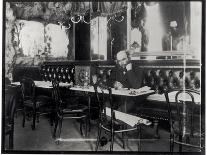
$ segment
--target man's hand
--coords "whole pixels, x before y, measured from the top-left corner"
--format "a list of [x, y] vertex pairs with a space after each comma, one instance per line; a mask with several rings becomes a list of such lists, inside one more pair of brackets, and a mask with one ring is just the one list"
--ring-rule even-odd
[[115, 80], [114, 87], [115, 89], [119, 89], [123, 88], [123, 86], [120, 82], [116, 81]]
[[130, 63], [126, 65], [126, 70], [128, 71], [132, 70], [132, 64]]

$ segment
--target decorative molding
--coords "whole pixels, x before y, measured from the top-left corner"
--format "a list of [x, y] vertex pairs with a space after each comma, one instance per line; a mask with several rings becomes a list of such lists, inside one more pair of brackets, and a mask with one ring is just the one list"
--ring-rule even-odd
[[188, 55], [192, 56], [196, 56], [195, 55], [192, 50], [184, 50], [186, 51], [182, 50], [179, 50], [175, 51], [152, 51], [138, 52], [134, 51], [134, 54], [133, 52], [132, 57], [143, 56], [164, 56], [162, 57], [167, 56], [185, 56], [183, 55], [190, 56]]
[[140, 68], [192, 68], [190, 69], [195, 68], [201, 68], [201, 66], [137, 66]]

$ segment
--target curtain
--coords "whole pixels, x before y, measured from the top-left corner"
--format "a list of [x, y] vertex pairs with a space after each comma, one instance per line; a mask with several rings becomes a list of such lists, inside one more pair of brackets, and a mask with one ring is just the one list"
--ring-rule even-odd
[[28, 2], [30, 3], [24, 2], [11, 2], [12, 5], [11, 5], [18, 19], [27, 19], [25, 20], [36, 18], [42, 19], [49, 22], [66, 21], [71, 17], [77, 15], [83, 15], [81, 16], [88, 14], [90, 11], [92, 16], [98, 12], [103, 16], [114, 15], [121, 12], [125, 11], [127, 8], [127, 2]]

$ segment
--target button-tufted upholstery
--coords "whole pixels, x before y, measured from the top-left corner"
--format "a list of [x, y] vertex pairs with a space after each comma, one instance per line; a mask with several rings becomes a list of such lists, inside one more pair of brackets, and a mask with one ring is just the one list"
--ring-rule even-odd
[[[148, 86], [157, 91], [155, 92], [162, 95], [164, 88], [172, 89], [175, 88], [182, 88], [184, 85], [185, 83], [185, 87], [188, 89], [200, 89], [200, 73], [199, 69], [187, 69], [185, 72], [185, 78], [184, 76], [184, 70], [182, 69], [175, 69], [177, 68], [171, 69], [155, 69], [145, 68], [139, 69], [135, 68], [138, 70], [135, 70], [137, 76], [142, 76], [142, 86]], [[102, 79], [103, 81], [107, 81], [107, 79], [110, 75], [110, 73], [112, 69], [112, 67], [105, 67], [99, 68], [101, 67], [97, 68], [96, 68], [92, 74], [97, 76], [99, 80]]]
[[60, 82], [73, 82], [74, 84], [75, 78], [74, 80], [75, 66], [71, 65], [63, 65], [65, 66], [57, 65], [43, 65], [42, 67], [41, 65], [41, 69], [40, 71], [42, 79], [46, 81], [53, 81], [51, 80], [56, 79]]
[[186, 89], [200, 89], [200, 74], [199, 69], [187, 69], [185, 72], [185, 76], [184, 78], [184, 73], [183, 69], [152, 69], [145, 69], [144, 74], [143, 81], [143, 85], [145, 85], [149, 86], [153, 89], [156, 90], [156, 94], [151, 95], [147, 98], [148, 100], [161, 101], [165, 101], [165, 98], [163, 94], [162, 95], [164, 88], [172, 89], [177, 88], [183, 88], [184, 84]]
[[[185, 83], [185, 87], [189, 89], [199, 89], [200, 87], [200, 75], [199, 70], [195, 70], [191, 69], [192, 70], [185, 71], [185, 77], [183, 69], [146, 69], [144, 70], [143, 85], [147, 85], [156, 90], [160, 92], [157, 93], [161, 93], [163, 92], [163, 88], [166, 87], [170, 89], [175, 88], [182, 88], [184, 85]], [[185, 78], [185, 82], [184, 80]]]

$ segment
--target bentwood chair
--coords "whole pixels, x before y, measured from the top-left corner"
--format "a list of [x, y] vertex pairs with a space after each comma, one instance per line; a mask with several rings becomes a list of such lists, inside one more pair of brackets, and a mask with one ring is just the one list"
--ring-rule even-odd
[[[110, 147], [110, 151], [113, 151], [114, 140], [115, 134], [122, 134], [123, 149], [124, 148], [125, 150], [125, 133], [133, 131], [137, 131], [138, 139], [137, 143], [139, 152], [141, 149], [141, 145], [140, 141], [141, 135], [141, 124], [144, 122], [149, 125], [150, 123], [149, 121], [136, 116], [135, 116], [114, 110], [114, 107], [112, 99], [112, 89], [108, 87], [108, 94], [104, 94], [104, 93], [103, 89], [97, 90], [101, 87], [97, 87], [97, 85], [94, 85], [95, 95], [97, 103], [98, 101], [99, 109], [98, 129], [98, 133], [96, 147], [96, 151], [98, 151], [98, 149], [101, 139], [101, 134], [102, 130], [103, 130], [110, 133], [110, 138], [111, 142]], [[129, 123], [128, 120], [135, 120], [134, 124]], [[106, 102], [109, 98], [109, 107], [106, 106]], [[127, 119], [122, 119], [125, 118]]]
[[182, 146], [197, 148], [197, 149], [202, 150], [203, 147], [201, 142], [204, 137], [201, 124], [201, 109], [200, 96], [200, 92], [195, 90], [191, 90], [185, 89], [187, 90], [179, 89], [176, 89], [172, 90], [167, 90], [165, 93], [166, 100], [168, 104], [169, 119], [170, 125], [170, 151], [173, 152], [174, 150], [174, 144], [179, 144], [179, 152], [182, 152]]
[[[15, 88], [9, 87], [7, 87], [7, 90], [5, 92], [5, 103], [4, 120], [4, 138], [6, 138], [6, 135], [10, 136], [9, 137], [9, 149], [13, 149], [14, 145], [14, 117], [17, 105], [17, 90], [16, 92]], [[5, 141], [5, 139], [3, 140]]]
[[[55, 125], [53, 133], [53, 137], [58, 139], [56, 139], [57, 144], [59, 144], [59, 140], [60, 142], [62, 128], [63, 120], [68, 119], [74, 119], [79, 120], [80, 124], [80, 130], [82, 136], [83, 134], [83, 126], [85, 122], [85, 136], [87, 136], [88, 125], [89, 121], [88, 114], [88, 108], [87, 106], [80, 103], [76, 104], [73, 104], [71, 99], [71, 104], [68, 99], [67, 102], [64, 101], [61, 95], [60, 89], [59, 87], [59, 83], [57, 80], [53, 80], [52, 82], [53, 88], [53, 99], [55, 103]], [[56, 137], [56, 133], [58, 127], [58, 137]]]
[[38, 122], [39, 120], [39, 116], [43, 114], [51, 114], [51, 105], [52, 107], [51, 99], [50, 97], [43, 95], [36, 95], [36, 89], [34, 81], [30, 78], [26, 78], [24, 77], [21, 81], [21, 88], [23, 103], [23, 120], [22, 125], [24, 128], [25, 124], [26, 116], [28, 116], [32, 115], [33, 122], [31, 126], [33, 131], [35, 128], [36, 120], [36, 118]]

